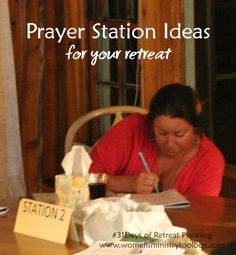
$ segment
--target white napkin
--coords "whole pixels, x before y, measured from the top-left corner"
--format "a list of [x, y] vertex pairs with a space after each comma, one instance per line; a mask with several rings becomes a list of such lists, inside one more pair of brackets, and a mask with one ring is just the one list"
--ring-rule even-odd
[[81, 175], [83, 176], [88, 174], [89, 168], [92, 162], [90, 157], [88, 153], [83, 146], [76, 145], [74, 146], [73, 146], [71, 151], [65, 155], [61, 164], [64, 170], [66, 175]]
[[[116, 197], [108, 198], [102, 198], [86, 202], [79, 205], [75, 209], [73, 215], [76, 224], [80, 225], [79, 232], [79, 237], [82, 242], [88, 245], [90, 245], [96, 241], [115, 241], [119, 240], [123, 237], [133, 237], [132, 235], [137, 238], [141, 236], [155, 238], [155, 233], [161, 233], [186, 232], [186, 229], [174, 227], [165, 212], [163, 205], [151, 205], [147, 203], [137, 203], [130, 199], [130, 195], [129, 194], [120, 198]], [[124, 236], [126, 232], [128, 236]], [[129, 233], [133, 234], [129, 236]]]

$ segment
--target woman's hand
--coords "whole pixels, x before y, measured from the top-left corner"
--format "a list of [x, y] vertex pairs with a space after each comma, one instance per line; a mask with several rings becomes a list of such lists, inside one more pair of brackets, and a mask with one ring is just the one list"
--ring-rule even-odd
[[136, 176], [132, 176], [133, 178], [131, 185], [133, 192], [134, 193], [141, 193], [143, 194], [152, 193], [153, 189], [156, 187], [157, 187], [159, 179], [154, 173], [149, 173], [141, 172]]

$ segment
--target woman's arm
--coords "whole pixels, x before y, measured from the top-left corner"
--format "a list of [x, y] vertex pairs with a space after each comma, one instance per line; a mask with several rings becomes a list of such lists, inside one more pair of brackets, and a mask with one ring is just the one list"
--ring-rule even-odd
[[128, 175], [130, 176], [113, 175], [109, 175], [108, 179], [107, 188], [107, 189], [116, 193], [120, 192], [131, 193], [140, 193], [144, 194], [151, 193], [155, 187], [157, 187], [159, 178], [158, 180], [158, 176], [152, 173], [147, 173], [143, 172], [139, 174], [134, 176]]

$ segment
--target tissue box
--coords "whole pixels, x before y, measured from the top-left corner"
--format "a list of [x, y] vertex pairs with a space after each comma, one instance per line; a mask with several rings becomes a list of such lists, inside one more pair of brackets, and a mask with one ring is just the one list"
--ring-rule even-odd
[[57, 195], [58, 199], [58, 204], [65, 207], [70, 207], [68, 208], [74, 209], [78, 203], [88, 201], [89, 197], [88, 181], [88, 177], [87, 176], [83, 176], [67, 175], [62, 174], [60, 175], [56, 175], [55, 178], [55, 191]]

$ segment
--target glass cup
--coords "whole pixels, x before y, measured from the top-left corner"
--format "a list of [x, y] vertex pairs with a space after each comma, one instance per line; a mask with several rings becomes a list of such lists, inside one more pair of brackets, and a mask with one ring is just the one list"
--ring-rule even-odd
[[106, 187], [107, 179], [108, 175], [105, 173], [90, 173], [89, 175], [89, 179], [88, 184], [89, 188], [90, 200], [99, 198], [107, 196], [106, 195]]

